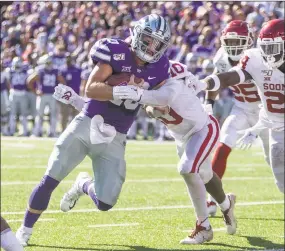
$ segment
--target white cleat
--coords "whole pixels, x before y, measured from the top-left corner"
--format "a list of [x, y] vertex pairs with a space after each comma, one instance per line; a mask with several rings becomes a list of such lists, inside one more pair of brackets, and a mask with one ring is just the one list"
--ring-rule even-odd
[[28, 228], [24, 226], [22, 226], [17, 230], [16, 235], [16, 237], [19, 242], [22, 246], [27, 246], [28, 244], [28, 242], [32, 234], [32, 228]]
[[75, 205], [78, 200], [84, 193], [82, 189], [83, 184], [87, 181], [92, 180], [92, 179], [87, 172], [82, 172], [80, 173], [79, 173], [75, 181], [75, 182], [69, 191], [66, 193], [64, 195], [60, 202], [60, 208], [63, 212], [67, 212], [71, 210]]
[[228, 234], [232, 235], [236, 233], [237, 226], [237, 222], [235, 217], [234, 214], [234, 209], [236, 201], [236, 196], [233, 194], [227, 194], [228, 197], [230, 201], [230, 205], [229, 209], [223, 212], [223, 217], [226, 225], [227, 231]]
[[217, 209], [217, 204], [215, 202], [211, 201], [207, 201], [207, 207], [209, 216], [214, 217], [216, 215]]
[[179, 242], [181, 243], [179, 244], [186, 244], [191, 245], [202, 244], [202, 243], [211, 241], [213, 238], [213, 231], [211, 225], [208, 230], [204, 227], [199, 225], [196, 225], [196, 229], [187, 237]]

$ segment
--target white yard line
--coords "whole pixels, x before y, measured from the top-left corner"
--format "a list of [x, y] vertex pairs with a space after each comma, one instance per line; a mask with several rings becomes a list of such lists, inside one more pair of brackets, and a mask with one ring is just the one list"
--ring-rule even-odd
[[[183, 182], [182, 178], [174, 178], [170, 179], [142, 179], [126, 180], [126, 183], [149, 183], [168, 182]], [[271, 180], [274, 178], [270, 176], [271, 177], [227, 177], [223, 178], [223, 180], [228, 181], [250, 180]], [[1, 181], [1, 186], [23, 185], [35, 185], [39, 183], [39, 181]], [[75, 180], [64, 180], [66, 181], [62, 181], [61, 184], [70, 184], [74, 183]]]
[[[256, 167], [261, 167], [266, 166], [265, 162], [264, 164], [229, 164], [228, 168], [235, 168], [235, 171], [250, 171], [255, 170]], [[127, 164], [127, 168], [133, 167], [136, 168], [145, 168], [149, 167], [156, 168], [174, 168], [174, 170], [177, 166], [177, 164], [154, 164], [150, 163], [148, 164]], [[1, 169], [45, 169], [48, 167], [45, 165], [36, 165], [32, 167], [28, 165], [24, 166], [18, 165], [11, 165], [5, 164], [1, 166]], [[90, 163], [91, 164], [83, 163], [85, 164], [81, 164], [76, 168], [79, 169], [84, 169], [88, 168], [92, 169], [92, 164]], [[45, 156], [46, 160], [47, 159], [49, 157]], [[24, 156], [20, 158], [25, 158]]]
[[[41, 218], [39, 219], [38, 220], [38, 221], [43, 222], [47, 222], [56, 221], [56, 219], [52, 218], [42, 218], [44, 219]], [[8, 223], [17, 222], [23, 222], [23, 219], [17, 219], [13, 220], [7, 220]]]
[[133, 226], [137, 226], [140, 224], [138, 223], [122, 223], [118, 224], [102, 224], [92, 225], [88, 225], [89, 228], [98, 228], [113, 227], [124, 227]]
[[[171, 206], [152, 206], [144, 207], [124, 208], [114, 208], [110, 211], [121, 211], [125, 212], [130, 211], [146, 211], [157, 210], [178, 209], [189, 209], [194, 207], [191, 205], [173, 205]], [[262, 205], [283, 204], [284, 204], [284, 200], [280, 200], [278, 201], [271, 201], [251, 202], [245, 202], [237, 203], [236, 206], [247, 206]], [[96, 212], [100, 212], [99, 210], [94, 208], [95, 209], [82, 209], [72, 210], [67, 213], [83, 213]], [[2, 215], [21, 215], [25, 213], [25, 211], [20, 211], [16, 212], [1, 212]], [[43, 213], [45, 214], [58, 214], [63, 212], [60, 210], [48, 210]]]

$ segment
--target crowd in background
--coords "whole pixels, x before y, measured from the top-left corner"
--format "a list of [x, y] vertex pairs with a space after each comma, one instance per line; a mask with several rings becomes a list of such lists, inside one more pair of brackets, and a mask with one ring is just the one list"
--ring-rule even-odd
[[[157, 2], [52, 2], [16, 2], [1, 7], [1, 57], [2, 67], [1, 72], [10, 67], [14, 57], [19, 57], [23, 62], [23, 67], [34, 69], [38, 66], [40, 57], [46, 54], [50, 54], [62, 60], [53, 60], [54, 68], [64, 71], [66, 67], [66, 57], [71, 58], [73, 64], [82, 70], [80, 94], [92, 68], [92, 63], [89, 59], [89, 50], [96, 41], [104, 37], [126, 39], [130, 34], [130, 29], [138, 19], [148, 14], [155, 13], [166, 17], [171, 26], [172, 36], [172, 44], [167, 52], [168, 58], [187, 64], [189, 70], [203, 78], [214, 70], [212, 59], [220, 46], [220, 39], [221, 31], [230, 20], [246, 20], [257, 35], [263, 23], [271, 19], [284, 18], [284, 2]], [[163, 125], [148, 118], [142, 111], [128, 134], [130, 138], [137, 138], [137, 126], [140, 125], [142, 137], [147, 139], [150, 133], [149, 129], [153, 128], [152, 132], [154, 137], [160, 139], [167, 138], [166, 130]], [[220, 96], [228, 99], [228, 92]]]

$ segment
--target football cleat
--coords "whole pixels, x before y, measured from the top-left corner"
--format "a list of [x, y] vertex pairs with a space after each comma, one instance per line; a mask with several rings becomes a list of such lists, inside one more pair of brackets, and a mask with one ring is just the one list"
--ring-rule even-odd
[[189, 245], [202, 244], [202, 243], [211, 241], [213, 238], [213, 231], [211, 225], [208, 230], [204, 227], [196, 224], [196, 227], [190, 235], [184, 239], [180, 241], [180, 244], [187, 244]]
[[217, 204], [215, 202], [211, 201], [207, 201], [207, 207], [209, 216], [214, 217], [216, 215], [217, 209]]
[[228, 234], [232, 235], [236, 233], [237, 223], [236, 219], [234, 215], [234, 209], [236, 201], [236, 196], [233, 194], [227, 194], [228, 197], [230, 201], [230, 208], [223, 212], [222, 210], [224, 220], [226, 225], [227, 231]]
[[28, 228], [22, 225], [17, 231], [16, 233], [16, 237], [19, 242], [22, 246], [27, 246], [28, 244], [28, 242], [32, 234], [32, 228]]
[[71, 210], [75, 205], [78, 200], [84, 193], [82, 189], [84, 183], [89, 180], [93, 180], [92, 179], [87, 172], [82, 172], [80, 173], [79, 173], [75, 181], [75, 182], [69, 191], [66, 193], [64, 195], [60, 202], [60, 208], [63, 212], [67, 212]]

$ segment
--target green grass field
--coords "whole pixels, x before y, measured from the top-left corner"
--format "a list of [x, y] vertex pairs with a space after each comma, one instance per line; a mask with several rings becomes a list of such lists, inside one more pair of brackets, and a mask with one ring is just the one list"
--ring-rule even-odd
[[[87, 171], [92, 175], [91, 162], [88, 158], [71, 173], [53, 193], [48, 210], [42, 215], [41, 220], [35, 226], [33, 235], [30, 241], [31, 246], [24, 249], [30, 251], [69, 250], [112, 250], [155, 251], [170, 250], [174, 251], [189, 250], [284, 250], [284, 197], [277, 189], [270, 169], [264, 161], [261, 149], [257, 147], [247, 151], [235, 150], [230, 157], [227, 171], [223, 183], [226, 191], [235, 193], [237, 197], [236, 214], [238, 221], [238, 230], [236, 235], [230, 236], [225, 233], [224, 224], [219, 211], [216, 217], [210, 219], [215, 232], [213, 241], [204, 245], [192, 246], [182, 246], [178, 242], [187, 235], [187, 231], [193, 228], [195, 222], [194, 211], [190, 202], [182, 179], [176, 171], [176, 164], [178, 160], [174, 143], [137, 142], [128, 142], [126, 155], [127, 163], [127, 177], [119, 200], [116, 206], [109, 212], [97, 212], [88, 196], [82, 197], [71, 213], [62, 213], [59, 209], [59, 203], [62, 196], [70, 187], [75, 178], [80, 171]], [[48, 158], [53, 146], [54, 141], [49, 139], [34, 139], [1, 137], [1, 214], [7, 220], [14, 231], [20, 226], [30, 193], [44, 173]]]

